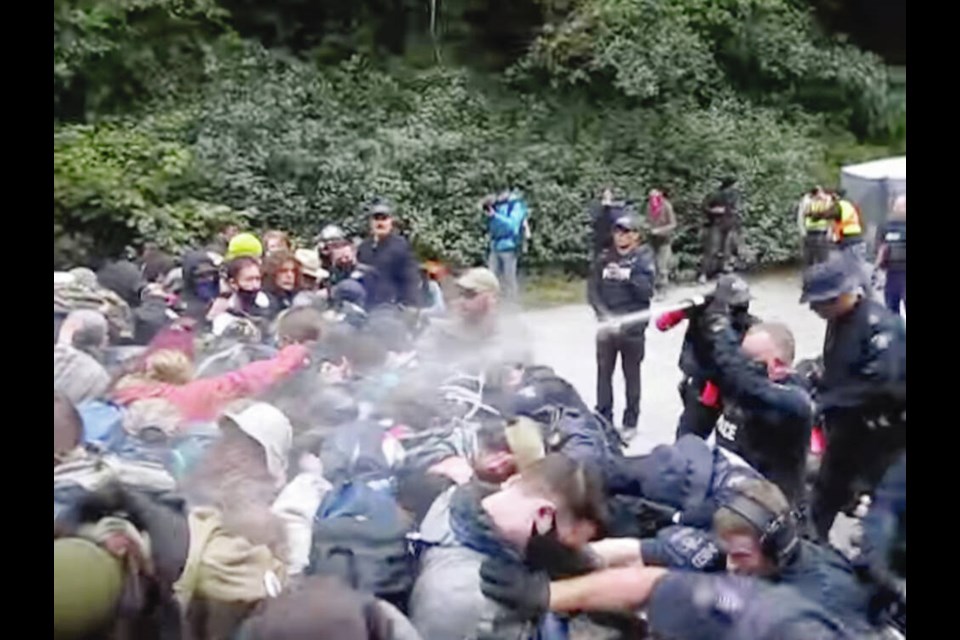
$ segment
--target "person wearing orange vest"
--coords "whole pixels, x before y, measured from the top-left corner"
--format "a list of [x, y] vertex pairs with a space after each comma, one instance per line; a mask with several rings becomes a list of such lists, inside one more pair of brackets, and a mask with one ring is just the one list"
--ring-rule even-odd
[[808, 214], [811, 219], [832, 221], [832, 230], [834, 239], [841, 252], [857, 269], [861, 276], [860, 281], [866, 295], [870, 295], [872, 290], [872, 270], [866, 259], [866, 247], [864, 230], [860, 209], [847, 199], [845, 190], [840, 189], [835, 192], [833, 199], [835, 206], [829, 207], [822, 211], [813, 211]]

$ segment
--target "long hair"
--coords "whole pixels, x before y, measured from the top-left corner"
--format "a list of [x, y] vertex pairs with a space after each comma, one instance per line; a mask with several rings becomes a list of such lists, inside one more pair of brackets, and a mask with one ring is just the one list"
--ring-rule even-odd
[[280, 294], [282, 291], [276, 283], [276, 277], [286, 264], [292, 263], [295, 273], [294, 291], [302, 290], [302, 268], [300, 264], [296, 259], [294, 254], [286, 250], [283, 250], [267, 255], [264, 260], [263, 269], [263, 283], [262, 288], [269, 293], [274, 294]]

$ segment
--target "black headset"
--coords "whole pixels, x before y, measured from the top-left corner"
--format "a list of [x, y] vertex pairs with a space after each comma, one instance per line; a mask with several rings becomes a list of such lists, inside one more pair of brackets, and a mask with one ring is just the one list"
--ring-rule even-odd
[[795, 516], [790, 509], [779, 513], [773, 511], [759, 501], [741, 493], [737, 493], [729, 501], [724, 503], [723, 507], [739, 515], [756, 528], [760, 535], [760, 543], [763, 553], [775, 561], [778, 566], [783, 566], [788, 559], [792, 556], [800, 543]]

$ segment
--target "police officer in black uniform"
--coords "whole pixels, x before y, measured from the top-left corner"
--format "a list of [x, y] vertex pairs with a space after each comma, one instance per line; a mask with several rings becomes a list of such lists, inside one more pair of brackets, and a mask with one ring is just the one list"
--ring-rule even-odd
[[[678, 423], [676, 435], [677, 439], [687, 434], [694, 434], [706, 439], [712, 432], [722, 411], [722, 398], [713, 379], [716, 375], [716, 367], [709, 354], [709, 347], [702, 338], [698, 325], [694, 320], [700, 316], [704, 305], [687, 309], [668, 312], [656, 319], [656, 326], [662, 331], [668, 330], [686, 318], [691, 320], [684, 338], [679, 364], [683, 377], [679, 386], [679, 391], [684, 408]], [[730, 324], [738, 339], [742, 340], [748, 329], [761, 321], [749, 312], [750, 298], [749, 284], [737, 275], [727, 274], [719, 277], [716, 289], [729, 296]]]
[[854, 503], [858, 486], [869, 493], [876, 486], [886, 469], [906, 450], [906, 331], [903, 321], [879, 303], [865, 297], [857, 270], [841, 257], [835, 256], [826, 262], [812, 266], [804, 272], [802, 302], [809, 302], [812, 309], [827, 321], [823, 358], [823, 373], [817, 384], [817, 400], [824, 419], [827, 447], [815, 485], [812, 503], [812, 519], [821, 540], [826, 540], [837, 513]]
[[888, 471], [876, 491], [869, 509], [863, 520], [863, 535], [860, 554], [854, 562], [877, 587], [877, 593], [872, 603], [872, 613], [879, 622], [890, 624], [905, 634], [906, 627], [906, 452]]
[[[600, 320], [649, 309], [654, 289], [654, 262], [652, 249], [641, 243], [641, 220], [635, 213], [620, 216], [614, 223], [613, 247], [604, 251], [594, 264], [588, 287], [588, 300]], [[612, 423], [613, 407], [612, 375], [619, 354], [625, 380], [626, 400], [622, 425], [624, 432], [629, 433], [636, 429], [640, 411], [641, 385], [641, 364], [644, 357], [646, 321], [625, 325], [614, 331], [601, 332], [597, 337], [597, 412]]]
[[515, 611], [517, 615], [533, 621], [549, 611], [565, 613], [646, 608], [648, 626], [654, 637], [675, 640], [844, 640], [864, 637], [848, 630], [844, 624], [819, 604], [804, 597], [794, 588], [748, 577], [659, 568], [636, 565], [602, 571], [569, 580], [550, 583], [547, 573], [526, 571], [521, 567], [489, 558], [481, 567], [481, 589], [485, 596]]
[[741, 484], [734, 493], [727, 494], [714, 518], [714, 536], [727, 555], [727, 570], [735, 573], [760, 578], [792, 587], [807, 599], [818, 604], [842, 622], [848, 630], [856, 632], [858, 637], [869, 637], [878, 631], [868, 619], [872, 592], [868, 585], [860, 580], [853, 565], [836, 550], [801, 538], [795, 512], [777, 486], [765, 480], [748, 480]]
[[729, 304], [734, 291], [718, 287], [711, 300], [695, 322], [706, 346], [706, 355], [714, 364], [716, 372], [715, 381], [723, 398], [723, 414], [717, 425], [716, 436], [718, 445], [740, 456], [755, 469], [777, 485], [794, 505], [801, 506], [805, 503], [804, 488], [805, 467], [814, 415], [813, 402], [802, 381], [793, 372], [794, 338], [784, 325], [772, 323], [753, 325], [741, 342], [732, 324]]
[[707, 444], [703, 439], [692, 434], [687, 434], [671, 444], [658, 445], [648, 455], [634, 456], [615, 455], [609, 462], [604, 483], [608, 494], [608, 509], [612, 516], [607, 525], [607, 535], [611, 537], [645, 537], [671, 524], [676, 524], [708, 530], [712, 525], [713, 516], [725, 494], [735, 490], [744, 480], [763, 478], [757, 471], [748, 466], [734, 464], [717, 448]]

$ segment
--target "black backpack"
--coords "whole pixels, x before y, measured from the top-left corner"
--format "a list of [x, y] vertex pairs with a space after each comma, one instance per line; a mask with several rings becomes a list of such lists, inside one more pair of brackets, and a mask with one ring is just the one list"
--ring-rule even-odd
[[353, 588], [373, 594], [404, 609], [406, 599], [413, 585], [415, 569], [407, 538], [412, 529], [412, 521], [399, 507], [389, 489], [378, 487], [385, 482], [367, 483], [357, 480], [349, 480], [339, 484], [326, 495], [315, 516], [308, 574], [337, 575]]

